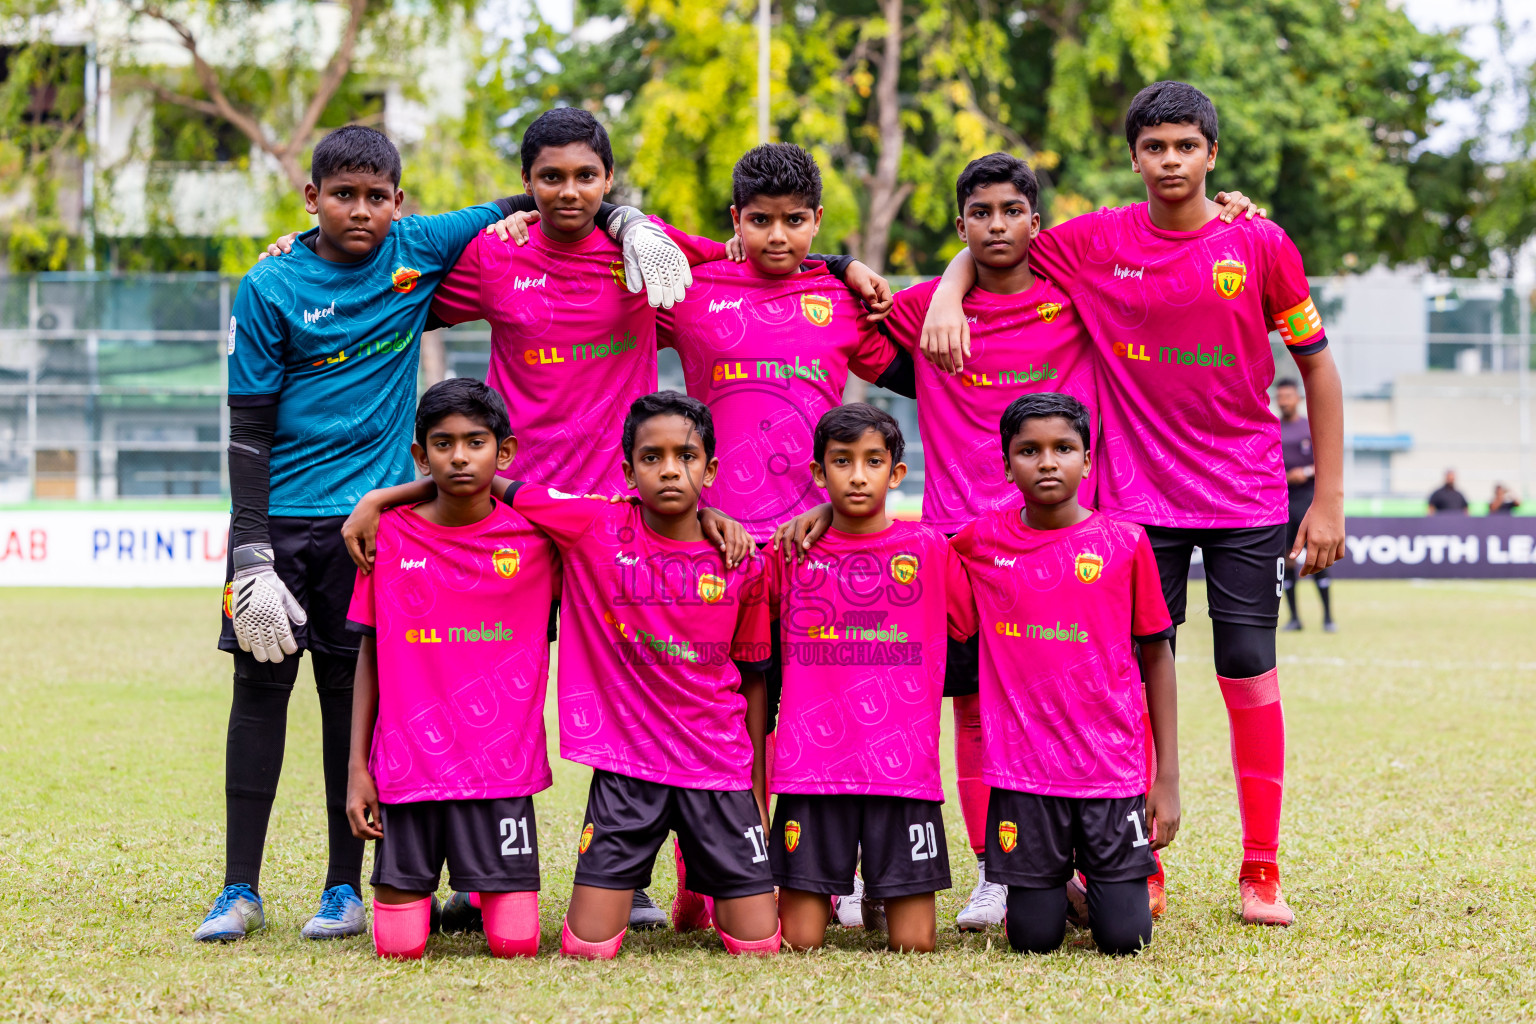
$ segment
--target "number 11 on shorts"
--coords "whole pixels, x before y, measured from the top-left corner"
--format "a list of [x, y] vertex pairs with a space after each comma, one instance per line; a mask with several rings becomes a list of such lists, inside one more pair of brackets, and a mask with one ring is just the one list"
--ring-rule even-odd
[[763, 830], [760, 824], [743, 831], [743, 836], [752, 844], [754, 852], [752, 863], [759, 863], [768, 860]]
[[1133, 848], [1140, 847], [1148, 845], [1149, 840], [1146, 836], [1142, 823], [1141, 816], [1144, 812], [1133, 811], [1127, 815], [1127, 820], [1131, 822], [1136, 832], [1137, 838], [1133, 843]]

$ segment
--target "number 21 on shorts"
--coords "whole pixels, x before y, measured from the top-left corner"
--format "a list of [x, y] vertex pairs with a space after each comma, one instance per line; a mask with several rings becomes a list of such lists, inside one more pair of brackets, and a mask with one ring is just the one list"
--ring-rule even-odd
[[[527, 824], [527, 817], [521, 818], [503, 818], [500, 822], [500, 833], [503, 838], [500, 850], [502, 856], [526, 855], [532, 853], [531, 836]], [[521, 846], [517, 845], [520, 834], [522, 839]]]

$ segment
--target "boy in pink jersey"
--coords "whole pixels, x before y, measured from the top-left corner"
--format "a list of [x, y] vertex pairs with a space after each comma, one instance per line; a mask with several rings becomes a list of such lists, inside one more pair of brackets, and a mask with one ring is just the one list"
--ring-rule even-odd
[[514, 457], [516, 446], [500, 396], [479, 381], [459, 377], [428, 389], [418, 407], [413, 456], [438, 484], [435, 498], [418, 506], [392, 509], [380, 522], [377, 571], [358, 574], [347, 622], [363, 636], [355, 683], [347, 812], [355, 836], [375, 840], [374, 946], [381, 957], [420, 958], [431, 926], [433, 896], [445, 860], [455, 889], [478, 893], [487, 938], [496, 956], [533, 956], [539, 945], [539, 856], [532, 794], [551, 786], [542, 716], [549, 657], [547, 613], [559, 586], [559, 561], [553, 545], [530, 522], [491, 495], [491, 481]]
[[[1040, 229], [1037, 179], [1026, 163], [1006, 153], [994, 153], [971, 162], [957, 179], [957, 230], [976, 264], [977, 282], [964, 298], [964, 311], [971, 328], [972, 353], [962, 374], [949, 374], [926, 358], [916, 362], [918, 416], [924, 444], [923, 522], [951, 535], [987, 512], [1021, 506], [1020, 492], [998, 471], [996, 427], [1003, 410], [1021, 393], [1058, 390], [1080, 399], [1093, 414], [1098, 404], [1091, 347], [1072, 300], [1051, 282], [1030, 272], [1027, 254]], [[1005, 908], [1003, 887], [988, 881], [985, 857], [988, 788], [982, 777], [982, 740], [978, 698], [978, 649], [975, 639], [950, 643], [944, 691], [952, 700], [955, 729], [957, 789], [971, 847], [978, 859], [978, 883], [956, 920], [960, 931], [979, 931], [1002, 922]], [[939, 282], [931, 281], [899, 291], [886, 323], [893, 340], [910, 352], [919, 349], [923, 321]], [[1092, 478], [1085, 478], [1082, 499], [1091, 504]]]
[[[1326, 568], [1343, 553], [1342, 389], [1296, 248], [1281, 229], [1264, 220], [1226, 221], [1205, 197], [1205, 176], [1215, 165], [1218, 117], [1208, 97], [1188, 84], [1162, 81], [1139, 92], [1126, 115], [1126, 132], [1133, 164], [1147, 187], [1148, 203], [1081, 216], [1043, 233], [1032, 248], [1031, 262], [1073, 297], [1096, 343], [1103, 437], [1098, 498], [1104, 512], [1145, 525], [1159, 564], [1165, 595], [1176, 626], [1185, 619], [1188, 568], [1194, 546], [1203, 550], [1217, 674], [1229, 716], [1243, 836], [1239, 888], [1245, 922], [1287, 926], [1295, 919], [1279, 886], [1277, 855], [1283, 789], [1285, 730], [1276, 670], [1275, 631], [1286, 561], [1287, 499], [1279, 427], [1266, 391], [1276, 375], [1268, 335], [1274, 328], [1298, 365], [1313, 416], [1317, 490], [1290, 552], [1307, 575]], [[958, 300], [969, 271], [952, 265], [956, 279], [939, 288], [931, 312], [935, 348], [960, 340], [964, 327]]]
[[641, 500], [614, 504], [535, 485], [516, 485], [511, 505], [551, 537], [561, 554], [566, 576], [558, 694], [562, 756], [594, 768], [562, 950], [567, 955], [604, 959], [615, 957], [624, 938], [634, 891], [649, 885], [654, 857], [669, 831], [677, 831], [692, 889], [714, 899], [713, 921], [731, 953], [776, 953], [780, 941], [766, 847], [761, 774], [764, 685], [760, 674], [771, 646], [761, 562], [753, 558], [732, 569], [704, 539], [696, 516], [700, 492], [713, 483], [718, 468], [708, 408], [673, 391], [637, 399], [625, 420], [622, 442], [626, 480]]
[[[517, 460], [503, 475], [511, 479], [536, 480], [571, 493], [618, 493], [624, 488], [616, 439], [625, 412], [636, 398], [656, 390], [656, 312], [642, 295], [629, 292], [619, 246], [594, 224], [604, 195], [612, 188], [614, 161], [607, 132], [591, 114], [578, 108], [554, 108], [530, 124], [522, 140], [523, 181], [539, 206], [540, 220], [529, 228], [529, 244], [520, 246], [485, 233], [470, 244], [436, 291], [431, 312], [445, 324], [488, 319], [493, 333], [487, 382], [502, 394], [517, 417], [522, 444]], [[653, 219], [682, 249], [691, 265], [725, 257], [724, 245], [673, 230]]]
[[[1153, 868], [1152, 850], [1172, 841], [1179, 826], [1176, 681], [1170, 639], [1173, 634], [1152, 549], [1142, 528], [1080, 506], [1078, 486], [1090, 467], [1088, 411], [1076, 398], [1039, 392], [1015, 399], [999, 424], [1007, 475], [1024, 497], [1024, 508], [989, 511], [951, 540], [968, 574], [971, 601], [957, 600], [958, 630], [981, 636], [981, 707], [985, 739], [985, 779], [991, 787], [987, 829], [989, 877], [1008, 886], [1006, 932], [1015, 951], [1050, 952], [1064, 939], [1067, 907], [1065, 884], [1075, 869], [1086, 871], [1089, 922], [1096, 944], [1105, 954], [1132, 954], [1150, 942], [1153, 928], [1146, 881]], [[1148, 792], [1143, 713], [1147, 713], [1161, 772]]]
[[660, 345], [678, 350], [690, 395], [707, 403], [717, 428], [723, 470], [708, 503], [743, 524], [756, 543], [766, 543], [779, 523], [825, 500], [825, 493], [811, 479], [811, 439], [820, 416], [841, 404], [849, 373], [911, 397], [912, 360], [867, 320], [858, 298], [818, 259], [808, 257], [822, 218], [820, 173], [813, 156], [794, 143], [757, 145], [734, 166], [732, 217], [747, 258], [743, 263], [721, 260], [698, 266], [689, 298], [657, 316]]
[[782, 639], [784, 679], [772, 787], [778, 796], [769, 846], [784, 938], [796, 950], [821, 947], [831, 914], [829, 895], [850, 896], [861, 850], [864, 905], [883, 902], [891, 950], [933, 951], [936, 938], [934, 893], [951, 885], [942, 814], [939, 738], [946, 643], [946, 587], [952, 556], [943, 534], [925, 525], [893, 520], [886, 513], [886, 493], [906, 476], [901, 431], [889, 413], [857, 402], [823, 414], [814, 433], [813, 478], [831, 495], [835, 521], [810, 558], [797, 565], [771, 558], [768, 571], [769, 594]]

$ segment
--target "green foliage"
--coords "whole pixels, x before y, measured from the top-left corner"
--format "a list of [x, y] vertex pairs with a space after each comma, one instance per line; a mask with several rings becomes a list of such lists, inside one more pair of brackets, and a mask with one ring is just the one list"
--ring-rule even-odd
[[[1047, 186], [1055, 221], [1101, 205], [1144, 199], [1140, 181], [1129, 172], [1122, 127], [1125, 108], [1139, 87], [1167, 76], [1195, 82], [1215, 97], [1222, 117], [1221, 157], [1212, 188], [1239, 188], [1264, 203], [1295, 237], [1316, 273], [1405, 259], [1479, 270], [1487, 265], [1495, 231], [1522, 202], [1517, 173], [1508, 173], [1506, 212], [1466, 212], [1439, 172], [1483, 174], [1476, 149], [1447, 159], [1416, 147], [1431, 130], [1434, 103], [1476, 91], [1475, 64], [1460, 51], [1458, 37], [1419, 31], [1392, 0], [1206, 0], [1176, 9], [1166, 0], [907, 1], [900, 88], [905, 139], [900, 178], [913, 189], [893, 233], [891, 270], [934, 272], [957, 247], [951, 227], [953, 178], [966, 161], [1003, 145], [1031, 160]], [[615, 145], [650, 208], [687, 228], [725, 230], [730, 165], [755, 140], [755, 4], [747, 0], [582, 0], [577, 19], [600, 16], [617, 22], [617, 34], [597, 42], [555, 41], [560, 70], [524, 94], [539, 107], [558, 100], [611, 110]], [[855, 240], [867, 214], [869, 171], [880, 149], [871, 102], [877, 70], [871, 59], [884, 26], [876, 0], [824, 0], [775, 8], [773, 118], [777, 137], [805, 143], [820, 158], [827, 183], [825, 245]]]

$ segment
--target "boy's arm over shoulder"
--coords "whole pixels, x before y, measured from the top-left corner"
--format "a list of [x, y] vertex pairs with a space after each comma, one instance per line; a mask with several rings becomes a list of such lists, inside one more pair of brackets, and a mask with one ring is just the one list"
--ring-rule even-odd
[[1132, 634], [1136, 642], [1145, 644], [1173, 638], [1175, 632], [1163, 593], [1160, 574], [1154, 553], [1145, 531], [1140, 526], [1132, 526], [1137, 538], [1131, 565]]
[[974, 593], [965, 560], [960, 551], [966, 542], [957, 543], [967, 531], [963, 531], [949, 541], [945, 549], [945, 575], [946, 609], [949, 635], [957, 640], [966, 640], [979, 632], [979, 615], [975, 602]]
[[1327, 339], [1323, 324], [1312, 300], [1302, 258], [1295, 244], [1283, 230], [1270, 222], [1262, 221], [1250, 229], [1273, 236], [1267, 240], [1273, 247], [1273, 254], [1263, 286], [1263, 300], [1264, 312], [1290, 352], [1296, 355], [1310, 355], [1327, 347]]
[[891, 339], [898, 345], [909, 352], [916, 352], [921, 338], [922, 327], [935, 292], [939, 285], [939, 279], [935, 278], [900, 290], [895, 293], [891, 310], [884, 322]]
[[608, 500], [569, 494], [538, 484], [515, 482], [509, 486], [504, 499], [512, 508], [549, 537], [562, 552], [574, 545], [590, 532], [598, 518], [603, 515], [626, 515], [630, 507], [628, 503], [611, 504]]
[[664, 230], [669, 238], [680, 248], [691, 266], [727, 259], [726, 245], [706, 237], [691, 235], [668, 224], [658, 216], [651, 215], [649, 219]]
[[1064, 288], [1070, 288], [1080, 273], [1100, 218], [1108, 215], [1112, 211], [1095, 211], [1075, 217], [1041, 232], [1030, 246], [1028, 259], [1031, 269]]
[[493, 243], [490, 236], [478, 232], [465, 246], [452, 268], [443, 278], [433, 295], [430, 311], [433, 318], [449, 325], [482, 319], [486, 316], [482, 288], [485, 247]]
[[407, 219], [402, 225], [409, 224], [411, 229], [421, 232], [421, 236], [437, 257], [442, 268], [453, 265], [468, 244], [487, 227], [513, 212], [511, 201], [505, 199], [476, 205], [459, 210], [433, 215], [418, 215]]
[[732, 641], [731, 657], [743, 671], [764, 671], [771, 662], [772, 611], [766, 560], [755, 554], [734, 571], [739, 582], [738, 606], [736, 627]]

